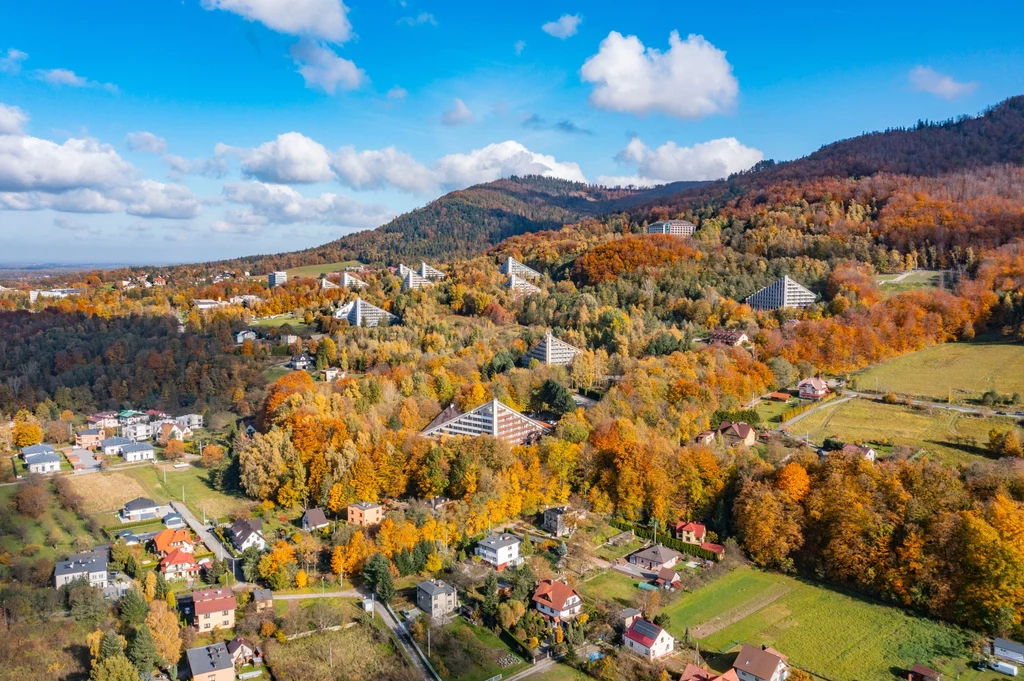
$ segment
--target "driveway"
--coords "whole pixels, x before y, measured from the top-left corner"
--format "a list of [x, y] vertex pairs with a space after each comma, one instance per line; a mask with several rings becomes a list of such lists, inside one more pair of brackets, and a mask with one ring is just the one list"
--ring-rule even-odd
[[201, 523], [183, 503], [171, 500], [170, 504], [174, 511], [180, 515], [194, 532], [200, 537], [203, 542], [214, 554], [218, 560], [230, 559], [234, 562], [230, 553], [222, 544], [220, 540], [206, 527]]
[[419, 650], [413, 643], [410, 635], [402, 625], [381, 602], [377, 601], [375, 605], [375, 610], [392, 631], [404, 650], [408, 658], [413, 662], [420, 673], [426, 681], [440, 681], [440, 678], [431, 673], [426, 666]]

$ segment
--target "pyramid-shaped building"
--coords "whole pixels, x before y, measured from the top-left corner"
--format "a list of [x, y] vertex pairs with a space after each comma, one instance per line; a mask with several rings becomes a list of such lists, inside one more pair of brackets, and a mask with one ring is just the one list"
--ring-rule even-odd
[[488, 435], [501, 439], [512, 445], [519, 445], [532, 443], [552, 430], [550, 426], [530, 418], [495, 399], [468, 412], [462, 413], [453, 404], [443, 411], [420, 433], [427, 437], [456, 436], [474, 437]]

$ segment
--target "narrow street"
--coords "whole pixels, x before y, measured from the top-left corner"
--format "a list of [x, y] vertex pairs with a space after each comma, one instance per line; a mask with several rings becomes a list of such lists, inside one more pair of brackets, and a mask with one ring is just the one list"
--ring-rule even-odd
[[383, 620], [392, 631], [404, 650], [407, 657], [412, 661], [423, 676], [426, 681], [441, 681], [440, 678], [435, 676], [427, 667], [416, 648], [412, 644], [410, 636], [403, 626], [391, 614], [388, 609], [380, 602], [375, 602], [375, 611]]
[[192, 530], [200, 537], [203, 542], [214, 554], [218, 560], [232, 559], [231, 555], [216, 536], [201, 523], [183, 503], [171, 500], [170, 504], [176, 513], [180, 514]]

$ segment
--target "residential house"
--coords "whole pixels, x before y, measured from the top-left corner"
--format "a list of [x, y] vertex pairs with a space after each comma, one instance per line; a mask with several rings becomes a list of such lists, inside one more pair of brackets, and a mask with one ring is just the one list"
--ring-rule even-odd
[[153, 427], [148, 423], [137, 423], [121, 426], [121, 433], [124, 438], [137, 442], [150, 439], [153, 435]]
[[297, 343], [301, 340], [299, 336], [294, 334], [284, 334], [279, 337], [280, 342], [284, 344], [289, 346], [293, 345]]
[[658, 221], [647, 226], [647, 234], [664, 234], [676, 236], [684, 236], [688, 237], [693, 235], [696, 229], [696, 225], [689, 221], [681, 219]]
[[552, 332], [548, 329], [543, 339], [532, 347], [522, 359], [523, 366], [528, 366], [531, 360], [535, 359], [542, 364], [551, 365], [560, 365], [564, 366], [570, 364], [576, 356], [583, 351], [553, 336]]
[[721, 434], [726, 444], [732, 446], [740, 445], [750, 447], [756, 443], [757, 435], [753, 427], [744, 422], [738, 422], [722, 421], [718, 429], [718, 433]]
[[161, 276], [156, 276], [152, 282], [153, 286], [158, 286], [158, 287], [166, 285], [166, 279]]
[[138, 423], [145, 423], [150, 420], [150, 416], [146, 413], [133, 410], [125, 410], [117, 414], [119, 424], [123, 426]]
[[495, 399], [463, 414], [453, 404], [442, 411], [420, 434], [426, 437], [459, 436], [475, 437], [482, 435], [489, 435], [503, 440], [512, 445], [520, 445], [532, 443], [552, 430], [550, 426], [519, 413]]
[[857, 457], [870, 461], [876, 461], [876, 453], [873, 448], [863, 445], [848, 443], [843, 446], [841, 451], [845, 455]]
[[622, 618], [624, 626], [624, 630], [628, 630], [636, 619], [641, 618], [641, 610], [631, 607], [623, 609], [620, 613], [620, 617]]
[[329, 523], [323, 510], [319, 508], [306, 509], [303, 516], [302, 523], [303, 529], [308, 532], [320, 530], [329, 527]]
[[308, 353], [309, 352], [303, 352], [293, 356], [288, 364], [288, 367], [294, 370], [307, 370], [313, 363], [312, 359]]
[[121, 455], [123, 448], [127, 445], [133, 444], [133, 441], [127, 438], [121, 437], [112, 437], [101, 440], [99, 448], [105, 456]]
[[162, 557], [168, 555], [175, 550], [179, 549], [184, 552], [191, 554], [195, 552], [195, 545], [191, 533], [188, 529], [173, 529], [167, 528], [155, 534], [152, 540], [156, 553]]
[[520, 555], [520, 548], [521, 540], [517, 536], [507, 533], [503, 533], [489, 536], [477, 543], [475, 552], [483, 561], [488, 563], [500, 571], [508, 567], [514, 567], [522, 563], [523, 559]]
[[665, 589], [672, 590], [679, 586], [681, 581], [678, 573], [672, 567], [663, 567], [659, 571], [654, 583]]
[[193, 608], [193, 623], [201, 631], [209, 631], [217, 629], [230, 629], [234, 627], [237, 604], [235, 596], [232, 590], [228, 588], [215, 588], [192, 592]]
[[575, 524], [576, 512], [566, 506], [547, 508], [543, 513], [543, 529], [556, 537], [560, 537], [570, 535], [575, 528]]
[[992, 655], [1006, 660], [1024, 664], [1024, 645], [1013, 641], [1001, 638], [994, 638], [992, 645]]
[[786, 657], [777, 651], [766, 646], [761, 648], [748, 645], [743, 645], [733, 665], [733, 669], [736, 673], [740, 681], [786, 681], [790, 672]]
[[193, 681], [235, 681], [234, 662], [224, 642], [219, 642], [211, 645], [189, 649], [186, 653], [190, 671]]
[[713, 331], [710, 337], [710, 342], [735, 347], [749, 343], [749, 339], [746, 333], [736, 330], [728, 330], [720, 328]]
[[912, 667], [908, 675], [908, 681], [941, 681], [942, 675], [940, 672], [921, 664], [915, 664]]
[[787, 402], [793, 397], [789, 393], [776, 391], [768, 394], [768, 399], [772, 401], [781, 402]]
[[139, 462], [149, 460], [155, 460], [155, 451], [152, 445], [140, 442], [126, 445], [122, 447], [121, 453], [126, 462]]
[[164, 574], [165, 578], [169, 580], [173, 580], [184, 579], [191, 580], [197, 577], [199, 573], [199, 566], [195, 561], [193, 553], [179, 548], [175, 548], [167, 555], [162, 558], [159, 563], [159, 571]]
[[263, 524], [262, 520], [256, 519], [238, 519], [231, 527], [228, 532], [233, 543], [238, 551], [243, 551], [251, 546], [255, 546], [261, 551], [265, 549], [267, 544], [262, 532], [263, 528]]
[[119, 423], [116, 412], [100, 412], [87, 417], [87, 423], [90, 428], [101, 428], [113, 430], [119, 426]]
[[75, 432], [75, 446], [82, 449], [95, 450], [99, 448], [102, 441], [105, 437], [105, 431], [101, 428], [90, 428]]
[[273, 610], [273, 596], [270, 589], [254, 589], [252, 596], [256, 612], [271, 611]]
[[624, 645], [627, 650], [651, 661], [667, 656], [674, 650], [674, 639], [662, 628], [643, 618], [636, 618], [624, 634]]
[[134, 522], [144, 520], [152, 520], [162, 517], [163, 506], [152, 500], [147, 498], [136, 498], [126, 503], [120, 512], [119, 516], [122, 522]]
[[582, 612], [583, 601], [579, 593], [562, 581], [548, 579], [540, 582], [532, 597], [532, 601], [539, 612], [555, 623], [573, 619]]
[[682, 558], [681, 554], [660, 544], [657, 544], [632, 554], [629, 558], [629, 562], [642, 568], [654, 571], [658, 571], [665, 567], [671, 568]]
[[715, 441], [715, 431], [707, 430], [699, 433], [695, 438], [695, 443], [707, 446], [712, 446]]
[[773, 310], [787, 308], [799, 308], [806, 307], [814, 303], [816, 298], [815, 294], [787, 276], [779, 279], [746, 298], [745, 302], [756, 310]]
[[257, 659], [262, 663], [262, 656], [257, 646], [248, 640], [241, 637], [237, 637], [227, 643], [227, 650], [232, 659], [233, 664], [237, 667], [244, 666], [248, 664], [256, 664]]
[[340, 373], [340, 369], [333, 367], [329, 367], [324, 369], [323, 369], [321, 373], [325, 382], [333, 382], [338, 379]]
[[349, 524], [365, 527], [370, 527], [378, 524], [383, 521], [384, 515], [384, 509], [382, 505], [374, 502], [359, 502], [354, 504], [350, 504], [347, 509], [347, 520]]
[[724, 674], [720, 676], [704, 667], [688, 662], [679, 680], [680, 681], [737, 681], [737, 678], [731, 669], [728, 673], [728, 677]]
[[175, 418], [175, 420], [179, 426], [186, 430], [193, 430], [204, 427], [204, 416], [201, 414], [185, 414]]
[[417, 583], [416, 598], [417, 607], [434, 619], [440, 619], [456, 610], [458, 604], [457, 593], [454, 587], [441, 580], [433, 579]]
[[47, 475], [59, 472], [61, 463], [61, 456], [56, 453], [46, 453], [30, 456], [26, 461], [26, 468], [30, 474], [34, 474]]
[[161, 423], [157, 436], [158, 443], [165, 446], [172, 440], [184, 441], [187, 437], [191, 436], [191, 430], [184, 428], [174, 421], [166, 421]]
[[31, 457], [43, 454], [51, 454], [55, 453], [55, 449], [52, 445], [44, 443], [27, 446], [21, 449], [22, 458], [26, 463]]
[[242, 345], [246, 340], [255, 342], [257, 338], [257, 334], [251, 329], [246, 329], [237, 332], [235, 335], [235, 341], [236, 345]]
[[828, 395], [830, 391], [828, 385], [824, 380], [818, 377], [809, 377], [800, 381], [798, 385], [800, 399], [815, 400], [819, 400]]
[[675, 538], [690, 544], [701, 544], [705, 541], [706, 535], [706, 528], [703, 524], [689, 521], [681, 521], [676, 524], [674, 531]]
[[84, 577], [92, 587], [105, 588], [108, 583], [108, 549], [104, 547], [97, 547], [92, 550], [70, 555], [67, 560], [57, 562], [54, 573], [55, 587], [59, 588], [77, 579]]

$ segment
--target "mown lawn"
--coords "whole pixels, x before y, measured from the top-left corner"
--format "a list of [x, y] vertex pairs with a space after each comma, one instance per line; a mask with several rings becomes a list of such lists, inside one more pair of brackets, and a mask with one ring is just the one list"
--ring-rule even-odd
[[358, 261], [348, 261], [306, 266], [293, 268], [286, 271], [289, 278], [302, 277], [320, 278], [320, 274], [325, 274], [342, 271], [348, 267], [354, 267], [363, 264]]
[[551, 669], [545, 672], [531, 676], [531, 681], [587, 681], [592, 678], [586, 674], [563, 664], [558, 664]]
[[[695, 592], [686, 595], [665, 609], [670, 618], [669, 631], [678, 638], [683, 638], [687, 627], [693, 628], [719, 614], [734, 611], [739, 618], [700, 640], [702, 648], [724, 652], [736, 649], [743, 643], [754, 645], [768, 644], [785, 653], [794, 665], [834, 681], [893, 678], [893, 670], [907, 670], [917, 662], [949, 671], [958, 663], [964, 665], [972, 635], [958, 628], [907, 614], [901, 610], [783, 575], [740, 568]], [[744, 603], [763, 604], [766, 594], [782, 594], [777, 599], [750, 612], [744, 612]], [[964, 679], [983, 676], [960, 676]]]
[[577, 588], [584, 597], [594, 601], [613, 601], [624, 607], [631, 607], [639, 591], [637, 585], [640, 580], [613, 570], [608, 570], [578, 584]]
[[943, 402], [952, 394], [953, 402], [977, 402], [985, 391], [993, 389], [1002, 394], [1024, 393], [1024, 344], [995, 341], [977, 341], [962, 343], [949, 343], [935, 346], [894, 359], [881, 365], [864, 370], [856, 375], [857, 386], [864, 389], [887, 391]]
[[1013, 425], [1013, 419], [999, 417], [982, 418], [943, 409], [920, 409], [903, 405], [892, 405], [866, 399], [854, 399], [847, 402], [823, 408], [794, 423], [790, 429], [793, 434], [801, 436], [808, 434], [813, 442], [820, 444], [827, 438], [833, 437], [845, 442], [855, 442], [876, 445], [905, 445], [917, 450], [922, 450], [932, 458], [949, 463], [971, 462], [988, 458], [986, 448], [991, 428], [1007, 429]]
[[781, 414], [785, 411], [801, 403], [798, 399], [794, 398], [785, 402], [776, 401], [768, 399], [762, 399], [754, 408], [762, 420], [763, 424], [776, 424], [781, 423]]

